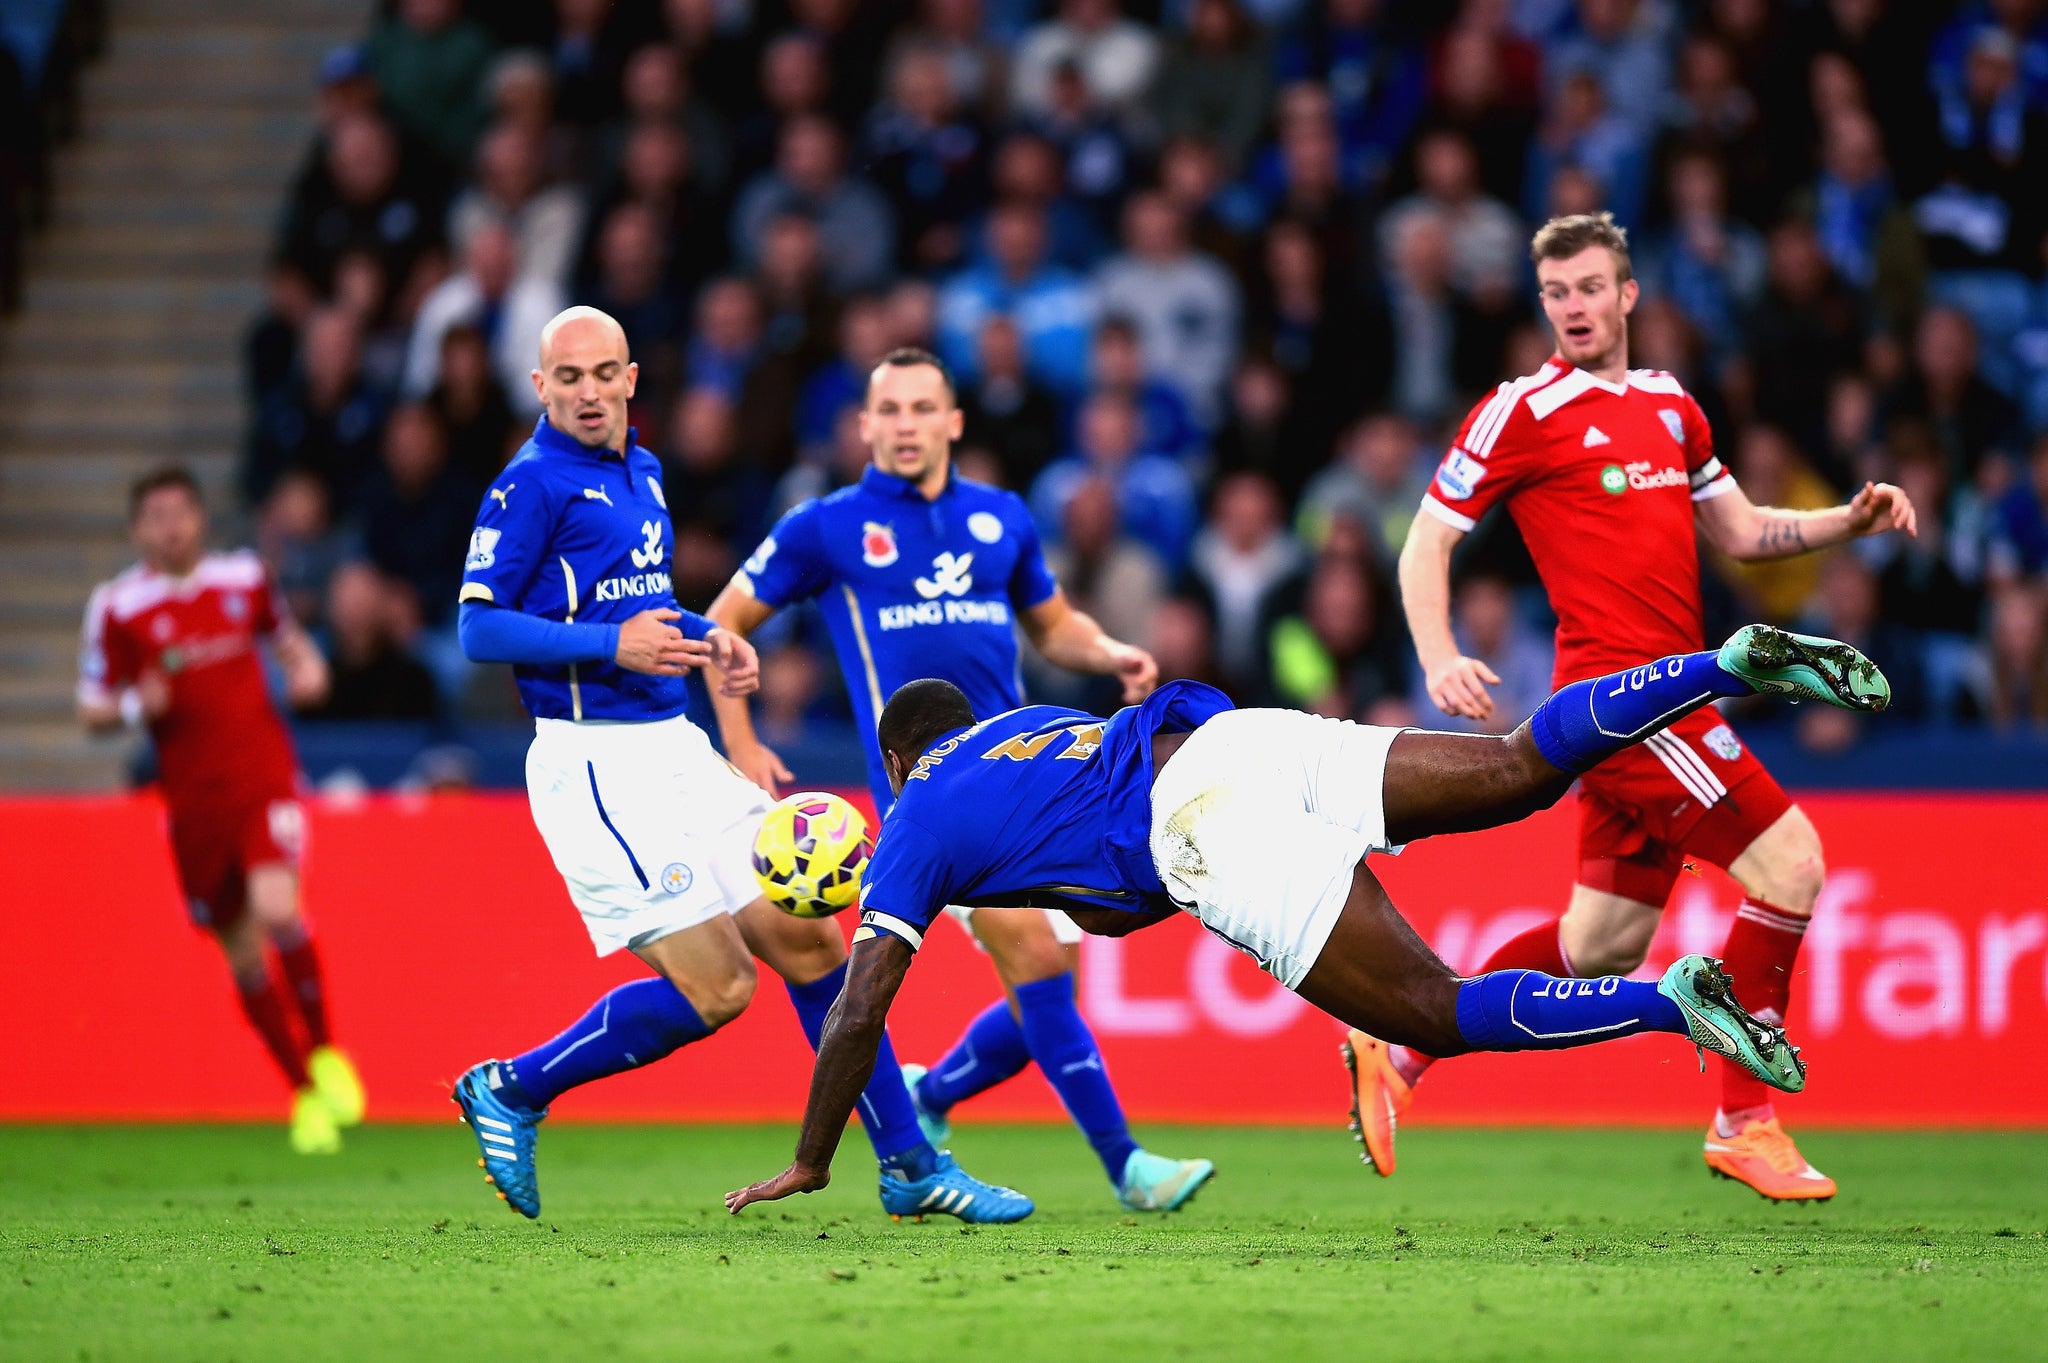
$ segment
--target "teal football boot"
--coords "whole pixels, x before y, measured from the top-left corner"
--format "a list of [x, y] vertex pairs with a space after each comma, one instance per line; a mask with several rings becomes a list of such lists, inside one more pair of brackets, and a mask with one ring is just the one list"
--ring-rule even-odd
[[1750, 684], [1758, 693], [1797, 701], [1811, 699], [1848, 710], [1870, 713], [1886, 710], [1892, 697], [1889, 683], [1876, 664], [1851, 645], [1822, 637], [1799, 634], [1767, 625], [1751, 624], [1735, 632], [1718, 651], [1720, 667]]
[[1686, 1020], [1690, 1037], [1701, 1051], [1701, 1069], [1705, 1069], [1704, 1051], [1713, 1050], [1777, 1090], [1797, 1093], [1806, 1086], [1806, 1068], [1797, 1048], [1789, 1044], [1783, 1028], [1754, 1018], [1735, 1001], [1730, 978], [1717, 960], [1701, 955], [1687, 955], [1676, 960], [1665, 973], [1657, 990], [1678, 1005]]

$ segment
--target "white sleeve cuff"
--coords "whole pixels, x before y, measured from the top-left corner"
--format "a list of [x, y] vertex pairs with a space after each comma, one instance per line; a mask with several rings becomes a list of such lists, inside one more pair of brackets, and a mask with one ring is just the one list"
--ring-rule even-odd
[[1430, 494], [1425, 494], [1420, 508], [1423, 512], [1454, 528], [1464, 532], [1470, 532], [1475, 528], [1476, 522], [1474, 518], [1465, 515], [1451, 508]]
[[[885, 932], [905, 942], [914, 952], [921, 948], [923, 937], [922, 932], [904, 920], [872, 910], [865, 910], [862, 915], [862, 929], [872, 932]], [[860, 940], [860, 934], [857, 930], [854, 940]]]

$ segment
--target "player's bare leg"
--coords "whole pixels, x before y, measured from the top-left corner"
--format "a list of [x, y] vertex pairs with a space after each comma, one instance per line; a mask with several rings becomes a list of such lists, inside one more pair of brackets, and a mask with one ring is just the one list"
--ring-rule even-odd
[[272, 973], [266, 950], [267, 934], [264, 922], [245, 899], [241, 913], [213, 932], [227, 961], [243, 1011], [295, 1094], [289, 1123], [292, 1148], [303, 1154], [337, 1153], [342, 1143], [332, 1111], [320, 1096], [308, 1073], [306, 1048], [291, 1025], [290, 1006]]
[[[1387, 836], [1397, 844], [1440, 833], [1474, 830], [1518, 819], [1559, 799], [1577, 772], [1721, 696], [1757, 692], [1798, 695], [1853, 709], [1883, 709], [1890, 689], [1867, 659], [1839, 644], [1754, 626], [1740, 631], [1717, 653], [1673, 657], [1624, 673], [1573, 684], [1545, 702], [1530, 721], [1505, 738], [1405, 732], [1390, 747], [1382, 786]], [[1411, 1093], [1409, 1081], [1389, 1059], [1388, 1041], [1432, 1056], [1452, 1053], [1412, 1039], [1413, 1019], [1398, 1020], [1403, 1036], [1359, 1028], [1347, 1042], [1346, 1059], [1354, 1074], [1355, 1111], [1372, 1161], [1391, 1154], [1395, 1123]], [[1774, 1083], [1778, 1076], [1737, 1055], [1760, 1078]], [[1627, 982], [1606, 978], [1599, 987], [1623, 993]], [[1538, 979], [1555, 980], [1554, 975], [1525, 972]]]
[[1559, 924], [1560, 946], [1572, 974], [1625, 974], [1637, 968], [1645, 959], [1664, 907], [1576, 883]]
[[289, 863], [277, 862], [251, 868], [247, 877], [247, 909], [276, 953], [289, 998], [298, 1015], [308, 1047], [304, 1064], [312, 1082], [339, 1127], [359, 1125], [366, 1110], [366, 1094], [352, 1061], [334, 1042], [329, 1023], [324, 978], [315, 946], [300, 909], [300, 873]]
[[[1703, 957], [1684, 957], [1656, 985], [1613, 977], [1567, 980], [1533, 971], [1500, 971], [1463, 980], [1419, 939], [1363, 862], [1354, 868], [1352, 889], [1314, 965], [1296, 988], [1301, 997], [1354, 1028], [1351, 1048], [1359, 1038], [1390, 1040], [1444, 1057], [1477, 1050], [1562, 1049], [1650, 1031], [1670, 1031], [1734, 1057], [1772, 1084], [1794, 1090], [1804, 1086], [1804, 1071], [1781, 1029], [1758, 1022], [1740, 1009], [1718, 964]], [[1383, 1175], [1392, 1174], [1397, 1112], [1384, 1107], [1385, 1095], [1376, 1085], [1355, 1089], [1354, 1123], [1369, 1165]]]
[[[1783, 1019], [1797, 953], [1826, 875], [1819, 835], [1804, 812], [1795, 805], [1759, 834], [1726, 869], [1746, 893], [1724, 949], [1728, 969], [1761, 1018]], [[1747, 1075], [1723, 1070], [1721, 1102], [1705, 1136], [1704, 1157], [1710, 1169], [1775, 1200], [1825, 1201], [1837, 1192], [1835, 1182], [1808, 1163], [1778, 1120], [1769, 1090], [1751, 1082]]]

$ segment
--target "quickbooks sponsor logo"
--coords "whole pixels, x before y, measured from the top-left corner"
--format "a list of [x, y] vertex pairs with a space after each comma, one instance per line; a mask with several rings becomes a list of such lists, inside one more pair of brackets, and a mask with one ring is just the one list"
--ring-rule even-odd
[[1654, 470], [1651, 461], [1634, 461], [1626, 465], [1608, 464], [1600, 472], [1600, 483], [1603, 490], [1612, 495], [1620, 495], [1629, 490], [1650, 490], [1687, 485], [1688, 479], [1684, 470], [1674, 467]]

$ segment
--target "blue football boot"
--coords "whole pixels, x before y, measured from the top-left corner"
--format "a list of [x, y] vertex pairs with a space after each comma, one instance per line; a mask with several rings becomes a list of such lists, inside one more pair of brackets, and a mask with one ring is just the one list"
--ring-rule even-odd
[[535, 1112], [509, 1106], [496, 1095], [499, 1062], [494, 1060], [480, 1063], [461, 1075], [451, 1095], [478, 1141], [481, 1154], [477, 1164], [486, 1170], [485, 1182], [495, 1186], [498, 1198], [526, 1217], [537, 1218], [540, 1212], [535, 1153], [537, 1126], [547, 1116], [547, 1109]]
[[949, 1152], [938, 1150], [936, 1169], [927, 1177], [912, 1181], [885, 1168], [879, 1178], [882, 1207], [895, 1221], [907, 1217], [920, 1221], [928, 1214], [949, 1214], [971, 1224], [1007, 1224], [1023, 1220], [1036, 1209], [1030, 1198], [1011, 1189], [981, 1182], [960, 1168]]
[[950, 1123], [945, 1114], [928, 1109], [919, 1091], [918, 1084], [928, 1072], [927, 1066], [904, 1063], [901, 1067], [902, 1077], [911, 1098], [914, 1111], [922, 1134], [935, 1150], [944, 1148], [951, 1135]]
[[1138, 1149], [1128, 1157], [1118, 1190], [1118, 1202], [1127, 1211], [1173, 1211], [1184, 1205], [1215, 1175], [1215, 1165], [1207, 1159], [1176, 1160]]

